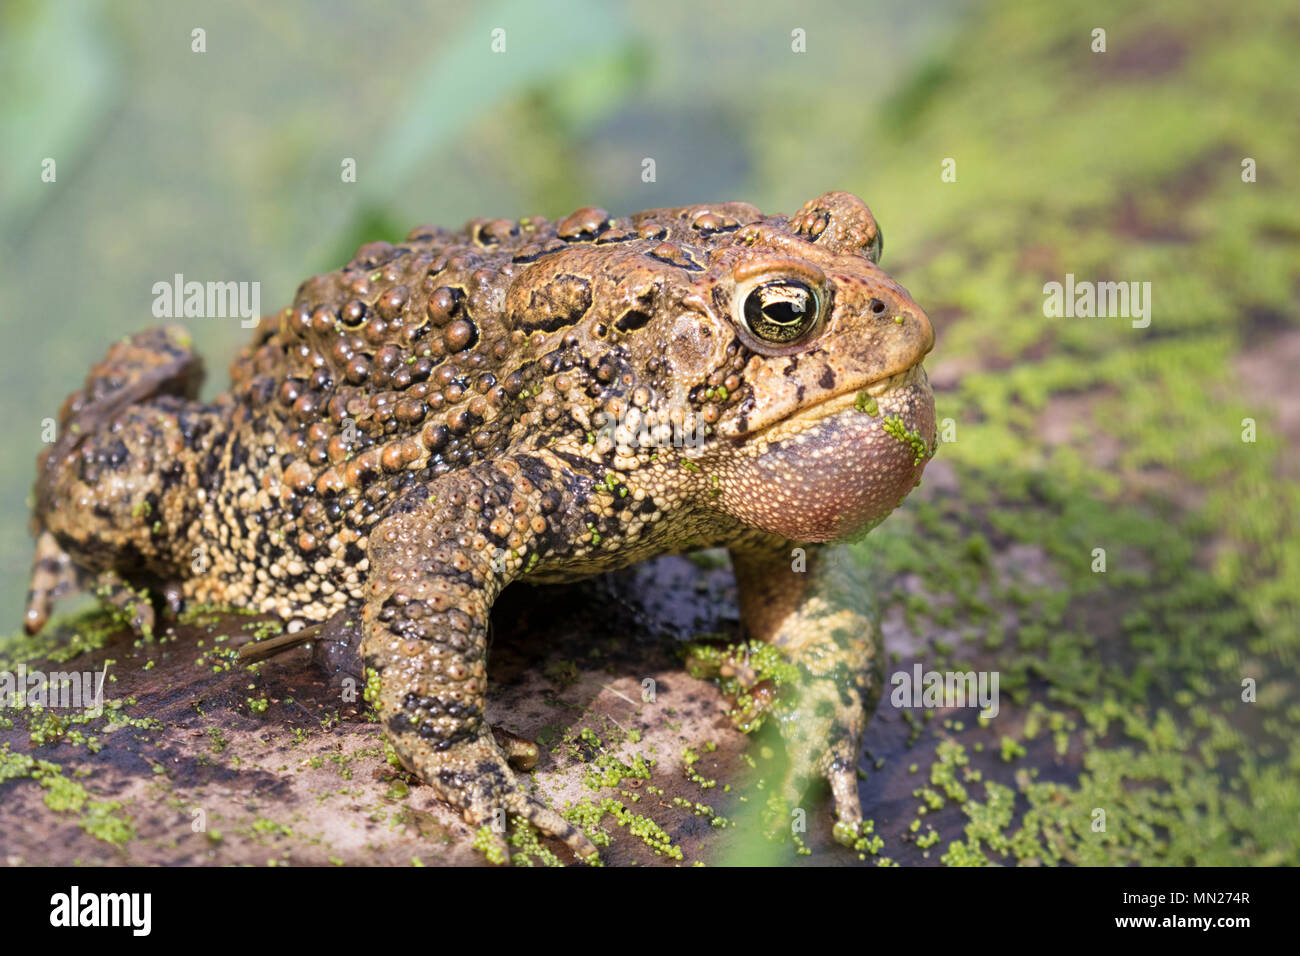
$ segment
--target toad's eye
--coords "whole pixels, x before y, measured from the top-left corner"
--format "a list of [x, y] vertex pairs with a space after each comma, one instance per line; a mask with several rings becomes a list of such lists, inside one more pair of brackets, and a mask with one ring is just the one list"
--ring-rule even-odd
[[793, 280], [770, 280], [756, 286], [746, 294], [743, 305], [743, 316], [745, 324], [751, 333], [764, 342], [780, 345], [788, 344], [800, 338], [817, 323], [819, 314], [819, 299], [813, 289], [801, 282]]

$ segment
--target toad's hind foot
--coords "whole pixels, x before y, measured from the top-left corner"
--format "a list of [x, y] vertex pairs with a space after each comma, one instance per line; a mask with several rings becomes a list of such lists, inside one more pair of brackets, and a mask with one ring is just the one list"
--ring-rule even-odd
[[95, 575], [75, 565], [50, 532], [46, 531], [39, 536], [31, 574], [24, 617], [24, 631], [29, 634], [37, 634], [48, 623], [55, 601], [66, 594], [89, 589], [96, 598], [119, 613], [136, 636], [148, 639], [152, 637], [156, 614], [149, 595], [145, 590], [134, 588], [111, 570]]
[[106, 355], [90, 369], [82, 390], [68, 397], [63, 424], [77, 420], [86, 432], [100, 423], [94, 416], [102, 416], [120, 408], [164, 395], [195, 399], [203, 377], [202, 361], [193, 351], [189, 334], [181, 325], [151, 327], [113, 344]]
[[82, 388], [67, 397], [59, 413], [59, 438], [38, 458], [38, 479], [36, 487], [36, 512], [39, 519], [58, 501], [60, 468], [65, 459], [88, 437], [108, 426], [114, 418], [129, 407], [163, 396], [194, 400], [203, 377], [203, 363], [192, 350], [188, 333], [180, 326], [163, 326], [142, 331], [112, 345], [106, 356], [92, 367]]

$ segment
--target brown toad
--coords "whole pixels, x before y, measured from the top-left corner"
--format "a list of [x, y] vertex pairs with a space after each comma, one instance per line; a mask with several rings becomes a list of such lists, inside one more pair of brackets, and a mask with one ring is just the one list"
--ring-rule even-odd
[[370, 697], [401, 760], [477, 826], [502, 809], [519, 813], [584, 856], [595, 850], [584, 834], [522, 790], [508, 762], [530, 751], [484, 721], [488, 616], [497, 595], [511, 581], [562, 582], [667, 553], [717, 546], [730, 548], [748, 635], [779, 648], [799, 674], [797, 694], [780, 720], [792, 763], [780, 794], [792, 805], [816, 776], [830, 781], [841, 840], [852, 841], [861, 819], [856, 773], [861, 733], [879, 694], [881, 654], [871, 603], [827, 544], [874, 528], [916, 484], [934, 443], [933, 403], [921, 362], [934, 340], [928, 317], [877, 264], [882, 239], [868, 208], [854, 195], [831, 191], [788, 219], [736, 202], [646, 211], [623, 219], [586, 207], [561, 220], [473, 220], [460, 232], [418, 227], [400, 244], [368, 243], [344, 269], [303, 282], [292, 305], [267, 322], [232, 366], [232, 388], [211, 402], [196, 401], [200, 365], [179, 328], [154, 329], [115, 345], [61, 410], [61, 436], [40, 460], [35, 513], [38, 544], [26, 625], [39, 630], [57, 594], [88, 582], [134, 610], [138, 629], [152, 624], [152, 607], [131, 597], [140, 588], [163, 592], [171, 603], [212, 602], [275, 612], [319, 637], [357, 618]]

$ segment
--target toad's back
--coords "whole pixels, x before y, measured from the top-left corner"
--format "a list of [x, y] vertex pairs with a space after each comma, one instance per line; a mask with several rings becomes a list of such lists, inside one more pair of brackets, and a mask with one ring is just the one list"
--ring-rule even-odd
[[[627, 394], [633, 374], [647, 387], [668, 391], [666, 365], [656, 377], [632, 371], [667, 344], [645, 329], [653, 310], [672, 303], [663, 293], [673, 273], [702, 273], [720, 239], [762, 216], [746, 203], [656, 211], [613, 220], [601, 209], [583, 208], [563, 220], [473, 220], [460, 232], [418, 227], [400, 245], [378, 242], [363, 245], [345, 268], [304, 281], [294, 300], [232, 364], [231, 413], [220, 449], [209, 453], [205, 505], [189, 533], [192, 549], [210, 549], [212, 571], [189, 589], [200, 599], [246, 604], [316, 621], [362, 594], [367, 531], [394, 500], [450, 471], [492, 459], [512, 445], [547, 446], [561, 435], [576, 435], [584, 444], [605, 404]], [[739, 372], [744, 362], [734, 354], [730, 371]], [[606, 541], [619, 532], [611, 523]]]

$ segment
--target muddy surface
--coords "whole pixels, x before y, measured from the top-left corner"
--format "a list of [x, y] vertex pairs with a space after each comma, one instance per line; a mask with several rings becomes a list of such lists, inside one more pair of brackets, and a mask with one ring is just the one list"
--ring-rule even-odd
[[[110, 659], [105, 699], [120, 701], [133, 724], [98, 731], [99, 752], [65, 739], [33, 747], [29, 715], [13, 711], [13, 726], [0, 732], [11, 751], [58, 764], [96, 800], [120, 803], [116, 816], [130, 822], [130, 838], [114, 841], [91, 834], [77, 813], [47, 806], [47, 790], [31, 778], [0, 785], [4, 863], [21, 864], [164, 864], [447, 865], [484, 863], [469, 826], [419, 782], [387, 763], [379, 726], [367, 720], [365, 701], [314, 663], [309, 646], [286, 651], [252, 670], [226, 662], [266, 618], [212, 614], [145, 644], [120, 631], [101, 648], [64, 662], [29, 661], [30, 669], [101, 672]], [[764, 768], [777, 766], [779, 742], [767, 731], [752, 740], [735, 729], [726, 713], [730, 702], [712, 683], [691, 678], [682, 667], [683, 644], [700, 635], [735, 640], [738, 630], [732, 576], [721, 554], [694, 561], [673, 556], [567, 588], [511, 588], [495, 614], [488, 717], [493, 724], [542, 744], [534, 786], [555, 805], [612, 797], [656, 823], [681, 852], [682, 863], [768, 861], [858, 864], [858, 855], [829, 841], [830, 807], [824, 791], [809, 794], [802, 856], [792, 843], [768, 841], [751, 809], [761, 804]], [[906, 842], [916, 783], [907, 758], [909, 726], [886, 700], [869, 728], [862, 786], [864, 809], [898, 862], [925, 863], [931, 854]], [[602, 822], [612, 839], [601, 855], [607, 865], [676, 863], [606, 815]], [[630, 764], [636, 752], [656, 760], [648, 780], [626, 779], [613, 788], [586, 785], [597, 758], [610, 753]], [[888, 646], [910, 658], [917, 642], [896, 615], [884, 622]], [[561, 844], [545, 841], [558, 859], [572, 862]], [[686, 773], [686, 747], [699, 758]], [[699, 804], [730, 822], [720, 827]], [[647, 681], [653, 681], [653, 701], [642, 700]], [[88, 735], [105, 724], [94, 722], [81, 728]], [[958, 836], [957, 817], [944, 835]]]

